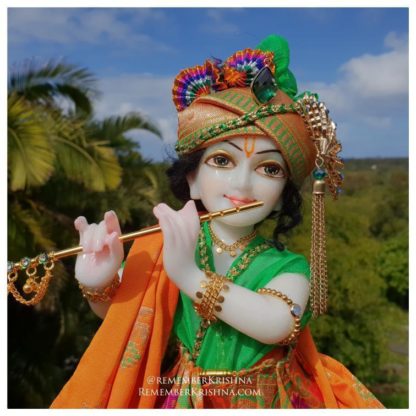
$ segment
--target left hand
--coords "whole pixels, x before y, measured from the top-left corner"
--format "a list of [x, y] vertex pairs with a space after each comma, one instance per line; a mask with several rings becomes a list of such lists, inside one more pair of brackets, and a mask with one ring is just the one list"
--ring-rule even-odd
[[194, 201], [190, 199], [181, 210], [177, 211], [173, 210], [166, 204], [162, 203], [153, 208], [153, 213], [158, 219], [163, 235], [164, 240], [163, 255], [163, 261], [165, 270], [168, 276], [179, 286], [188, 278], [195, 276], [195, 272], [198, 268], [195, 262], [195, 251], [198, 239], [200, 228], [200, 223], [199, 218]]

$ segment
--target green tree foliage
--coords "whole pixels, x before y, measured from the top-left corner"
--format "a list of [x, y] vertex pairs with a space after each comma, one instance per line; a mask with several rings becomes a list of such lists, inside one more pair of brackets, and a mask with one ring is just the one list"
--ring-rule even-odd
[[[346, 163], [344, 191], [336, 202], [327, 197], [326, 210], [329, 292], [329, 306], [328, 313], [311, 322], [312, 331], [320, 351], [339, 360], [383, 399], [391, 404], [390, 395], [398, 395], [397, 403], [406, 402], [407, 356], [405, 352], [407, 343], [408, 254], [408, 183], [407, 160], [351, 160]], [[311, 212], [310, 182], [303, 189], [304, 207], [304, 221], [291, 234], [286, 241], [288, 248], [292, 251], [303, 253], [309, 259], [311, 226]], [[272, 224], [266, 222], [260, 230], [271, 237]], [[392, 376], [391, 367], [396, 371]]]
[[[8, 222], [10, 235], [18, 242], [12, 245], [9, 254], [13, 258], [22, 256], [29, 253], [31, 249], [52, 249], [54, 241], [45, 219], [47, 211], [52, 211], [34, 196], [37, 190], [56, 176], [62, 177], [64, 181], [76, 182], [87, 189], [98, 191], [117, 188], [121, 180], [121, 169], [116, 155], [111, 147], [91, 136], [87, 127], [92, 105], [90, 100], [97, 93], [94, 87], [94, 78], [87, 70], [66, 64], [50, 62], [41, 67], [31, 63], [10, 75], [8, 90], [8, 184], [9, 213]], [[75, 111], [64, 110], [62, 105], [69, 102]]]
[[378, 258], [378, 273], [384, 280], [387, 286], [387, 296], [390, 301], [395, 303], [405, 310], [408, 310], [408, 298], [409, 294], [408, 277], [409, 266], [408, 247], [408, 234], [407, 230], [402, 230], [398, 235], [388, 239], [385, 245], [381, 251]]
[[378, 271], [385, 281], [387, 286], [387, 295], [388, 299], [406, 310], [408, 309], [408, 237], [408, 177], [406, 173], [401, 170], [396, 168], [387, 177], [387, 185], [378, 204], [376, 213], [370, 227], [372, 234], [377, 238], [385, 242], [378, 258]]
[[[8, 201], [8, 222], [9, 258], [15, 260], [27, 256], [34, 256], [40, 252], [74, 246], [78, 243], [72, 221], [79, 215], [84, 215], [93, 223], [101, 220], [105, 211], [112, 209], [118, 212], [123, 228], [140, 228], [149, 221], [149, 208], [161, 200], [160, 171], [140, 156], [138, 144], [127, 136], [133, 129], [146, 129], [161, 137], [156, 126], [136, 113], [99, 120], [94, 120], [92, 98], [97, 95], [92, 76], [88, 71], [65, 64], [48, 63], [41, 68], [31, 64], [22, 70], [11, 74], [9, 81], [8, 110]], [[9, 407], [47, 407], [71, 374], [100, 322], [81, 297], [73, 278], [73, 262], [56, 263], [53, 279], [44, 300], [33, 309], [19, 304], [9, 296], [8, 331]]]

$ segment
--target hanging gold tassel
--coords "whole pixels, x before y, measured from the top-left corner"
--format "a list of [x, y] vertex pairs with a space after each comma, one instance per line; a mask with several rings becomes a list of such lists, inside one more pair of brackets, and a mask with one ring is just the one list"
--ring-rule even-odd
[[327, 271], [326, 248], [325, 206], [325, 180], [315, 180], [313, 184], [312, 207], [312, 225], [311, 248], [311, 306], [313, 319], [326, 312], [328, 300], [328, 282]]
[[336, 136], [336, 125], [329, 116], [329, 112], [324, 103], [319, 102], [316, 95], [304, 94], [297, 102], [298, 112], [303, 119], [310, 133], [311, 138], [316, 146], [316, 159], [315, 164], [316, 168], [313, 173], [314, 179], [312, 201], [312, 224], [311, 247], [311, 279], [310, 302], [313, 317], [316, 318], [327, 311], [328, 303], [328, 279], [326, 255], [325, 197], [325, 186], [326, 184], [333, 199], [337, 199], [338, 193], [344, 179], [339, 170], [343, 168], [343, 163], [337, 154], [343, 149]]

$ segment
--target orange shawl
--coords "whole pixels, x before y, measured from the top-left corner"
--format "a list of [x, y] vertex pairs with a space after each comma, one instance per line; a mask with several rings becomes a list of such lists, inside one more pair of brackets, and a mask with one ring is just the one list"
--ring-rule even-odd
[[159, 375], [161, 362], [164, 355], [172, 325], [178, 297], [178, 289], [167, 277], [164, 271], [162, 261], [162, 235], [158, 233], [136, 239], [129, 253], [123, 275], [123, 279], [103, 322], [83, 356], [74, 374], [51, 405], [52, 408], [153, 408], [155, 396], [139, 396], [136, 392], [139, 387], [153, 387], [146, 384], [150, 377]]
[[[156, 395], [139, 395], [138, 388], [155, 389], [154, 378], [160, 376], [161, 365], [172, 327], [179, 291], [164, 272], [162, 258], [162, 235], [158, 233], [137, 239], [130, 250], [123, 274], [123, 279], [105, 319], [83, 356], [75, 372], [51, 405], [52, 408], [155, 408]], [[347, 381], [351, 377], [344, 377], [346, 369], [337, 361], [318, 353], [308, 327], [301, 334], [295, 352], [299, 362], [313, 377], [321, 390], [326, 408], [353, 407], [365, 407]], [[328, 370], [337, 375], [336, 379], [328, 380]]]

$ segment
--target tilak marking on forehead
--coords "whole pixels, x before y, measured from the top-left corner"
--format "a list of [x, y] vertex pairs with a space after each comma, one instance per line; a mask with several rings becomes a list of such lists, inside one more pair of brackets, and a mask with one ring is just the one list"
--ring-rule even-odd
[[251, 145], [249, 148], [249, 142], [250, 138], [246, 138], [248, 137], [244, 138], [244, 151], [246, 155], [246, 158], [249, 158], [254, 151], [255, 149], [255, 139], [253, 138], [251, 138]]
[[[244, 151], [246, 156], [248, 159], [255, 150], [255, 140], [254, 138], [250, 139], [253, 141], [252, 142], [249, 148], [249, 142], [250, 138], [244, 138]], [[243, 151], [239, 146], [234, 143], [231, 142], [227, 140], [224, 142], [226, 142], [236, 148], [240, 151]]]

